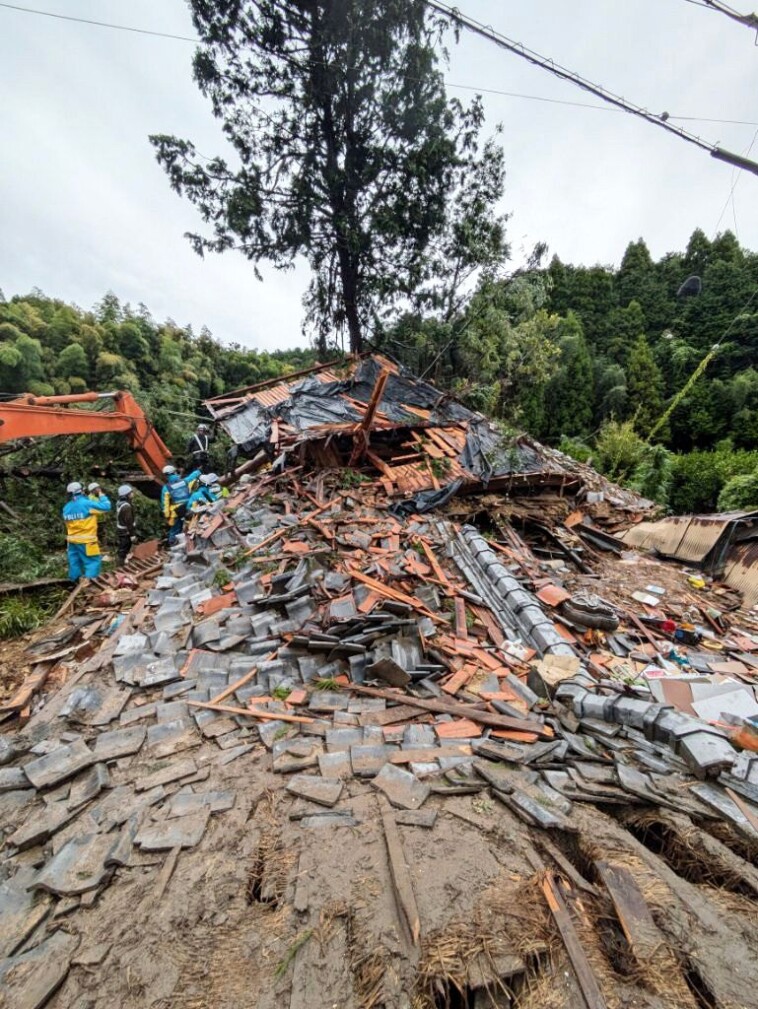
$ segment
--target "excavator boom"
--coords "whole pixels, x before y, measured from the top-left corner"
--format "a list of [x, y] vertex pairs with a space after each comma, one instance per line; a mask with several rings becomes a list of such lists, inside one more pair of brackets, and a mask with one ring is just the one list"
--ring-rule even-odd
[[[160, 482], [163, 468], [171, 459], [170, 452], [132, 395], [124, 390], [110, 393], [88, 393], [58, 396], [38, 396], [26, 395], [10, 401], [0, 402], [0, 443], [28, 438], [120, 432], [125, 434], [140, 466], [147, 475]], [[100, 411], [70, 408], [74, 404], [94, 403], [102, 399], [112, 399], [115, 409], [108, 411]]]

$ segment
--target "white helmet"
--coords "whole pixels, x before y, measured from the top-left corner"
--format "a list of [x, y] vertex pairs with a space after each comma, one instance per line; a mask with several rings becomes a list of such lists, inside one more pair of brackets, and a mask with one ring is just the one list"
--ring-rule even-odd
[[213, 493], [220, 496], [221, 494], [221, 488], [220, 484], [216, 483], [214, 483], [210, 488]]
[[172, 465], [167, 465], [162, 468], [162, 473], [167, 476], [176, 473], [176, 468]]
[[217, 478], [214, 474], [207, 474], [200, 477], [200, 481], [204, 486], [209, 486], [216, 482]]
[[100, 484], [96, 482], [91, 482], [88, 486], [88, 492], [92, 492], [100, 489]]
[[133, 492], [133, 488], [130, 484], [125, 484], [118, 487], [118, 496], [123, 499]]
[[210, 429], [206, 423], [199, 423], [197, 427], [197, 431], [200, 432], [206, 432]]
[[68, 494], [78, 494], [83, 492], [83, 485], [79, 482], [75, 481], [68, 484], [66, 490]]

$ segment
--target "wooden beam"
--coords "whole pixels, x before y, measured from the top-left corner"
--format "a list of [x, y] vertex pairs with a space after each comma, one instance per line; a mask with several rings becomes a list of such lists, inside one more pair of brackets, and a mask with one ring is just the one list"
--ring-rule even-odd
[[559, 930], [584, 998], [587, 1009], [607, 1009], [606, 1003], [601, 992], [594, 974], [580, 941], [561, 891], [559, 882], [552, 872], [548, 872], [543, 880], [542, 887], [549, 908]]
[[519, 719], [499, 714], [478, 708], [471, 704], [413, 697], [393, 691], [367, 687], [351, 683], [346, 689], [352, 692], [399, 702], [403, 702], [416, 708], [437, 713], [449, 714], [467, 718], [494, 728], [533, 733], [547, 739], [553, 738], [552, 731], [535, 719]]
[[245, 708], [207, 702], [189, 701], [190, 706], [213, 710], [226, 713], [240, 715], [267, 720], [279, 720], [294, 723], [311, 723], [315, 720], [309, 717], [289, 715], [284, 713], [276, 713], [253, 708]]
[[625, 867], [598, 860], [595, 864], [602, 880], [609, 893], [625, 936], [638, 963], [644, 967], [660, 947], [665, 947], [665, 940], [654, 920], [642, 893], [630, 872]]
[[420, 917], [414, 894], [411, 877], [396, 822], [388, 802], [382, 795], [379, 799], [390, 871], [396, 902], [403, 918], [408, 927], [413, 944], [418, 947], [420, 936]]

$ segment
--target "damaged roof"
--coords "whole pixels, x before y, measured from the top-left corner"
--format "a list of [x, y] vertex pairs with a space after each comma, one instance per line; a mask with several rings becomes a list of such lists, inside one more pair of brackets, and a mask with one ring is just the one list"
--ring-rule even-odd
[[[271, 459], [284, 453], [298, 462], [318, 468], [363, 465], [380, 473], [389, 496], [405, 496], [425, 491], [439, 492], [454, 485], [453, 493], [473, 493], [489, 488], [518, 491], [549, 486], [574, 495], [584, 487], [589, 473], [602, 482], [594, 471], [582, 472], [581, 465], [525, 436], [506, 436], [496, 425], [429, 383], [415, 377], [386, 356], [369, 355], [339, 364], [319, 366], [285, 381], [273, 380], [207, 400], [205, 406], [246, 455]], [[617, 506], [644, 513], [653, 509], [653, 503], [615, 487]]]

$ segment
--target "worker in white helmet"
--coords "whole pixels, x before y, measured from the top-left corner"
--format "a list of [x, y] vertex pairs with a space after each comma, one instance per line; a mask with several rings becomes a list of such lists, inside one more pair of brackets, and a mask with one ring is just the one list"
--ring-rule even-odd
[[128, 484], [123, 484], [118, 489], [118, 497], [116, 509], [116, 518], [118, 541], [118, 559], [121, 566], [125, 564], [133, 545], [137, 541], [136, 524], [133, 503], [134, 489]]
[[62, 517], [66, 526], [69, 569], [69, 578], [75, 582], [82, 578], [96, 578], [100, 573], [102, 563], [98, 538], [97, 518], [99, 513], [110, 512], [111, 503], [107, 496], [101, 493], [95, 501], [85, 496], [82, 483], [75, 481], [66, 486], [69, 499], [62, 509]]
[[208, 425], [204, 423], [199, 423], [194, 433], [188, 441], [186, 451], [192, 462], [192, 469], [200, 469], [203, 474], [209, 474], [211, 464], [209, 447], [212, 440], [212, 436], [211, 431]]
[[169, 546], [173, 545], [182, 531], [184, 519], [187, 509], [188, 502], [191, 492], [190, 488], [201, 476], [200, 470], [196, 469], [185, 476], [178, 473], [176, 467], [169, 464], [164, 467], [162, 471], [166, 481], [161, 491], [161, 507], [168, 526], [168, 542]]

